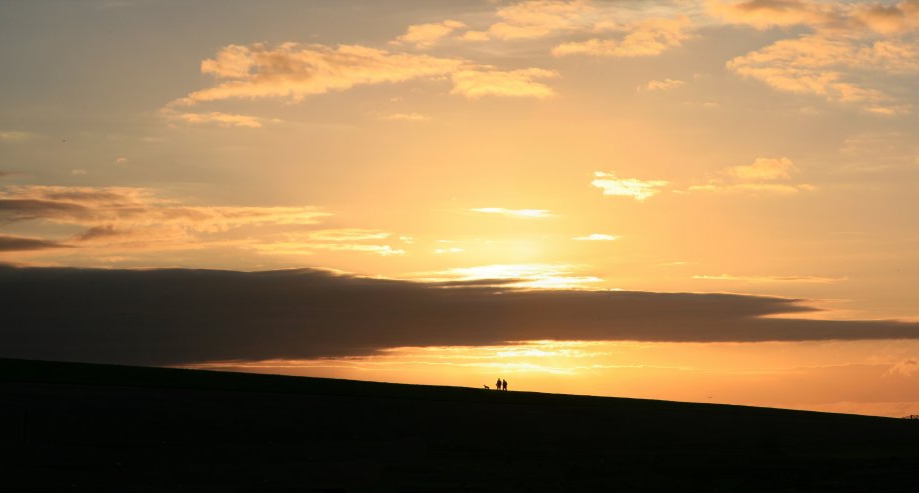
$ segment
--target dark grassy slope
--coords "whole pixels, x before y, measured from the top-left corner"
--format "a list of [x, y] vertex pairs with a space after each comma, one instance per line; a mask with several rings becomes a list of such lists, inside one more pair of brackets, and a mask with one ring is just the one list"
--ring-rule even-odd
[[731, 406], [359, 382], [339, 380], [79, 364], [0, 360], [0, 439], [5, 457], [0, 491], [605, 491], [919, 491], [919, 422], [903, 420]]

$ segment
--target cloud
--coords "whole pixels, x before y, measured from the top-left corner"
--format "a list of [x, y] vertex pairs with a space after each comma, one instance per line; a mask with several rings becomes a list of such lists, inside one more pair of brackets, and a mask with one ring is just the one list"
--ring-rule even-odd
[[561, 44], [552, 49], [552, 54], [557, 56], [576, 55], [583, 55], [613, 57], [631, 57], [654, 56], [659, 55], [669, 49], [680, 47], [684, 41], [690, 38], [690, 34], [686, 32], [690, 26], [690, 20], [686, 15], [671, 19], [659, 18], [648, 19], [629, 25], [622, 39], [603, 39], [595, 38], [584, 41], [569, 42]]
[[892, 376], [896, 376], [911, 377], [919, 372], [919, 362], [913, 359], [911, 359], [902, 361], [891, 366], [884, 374], [885, 377]]
[[464, 251], [464, 249], [457, 247], [451, 247], [449, 248], [438, 248], [434, 250], [434, 254], [439, 254], [460, 253]]
[[580, 1], [530, 0], [499, 8], [495, 14], [501, 20], [491, 25], [486, 32], [490, 38], [505, 40], [531, 39], [544, 37], [558, 31], [590, 28], [594, 25], [596, 9], [586, 1]]
[[663, 80], [650, 80], [643, 86], [638, 86], [636, 91], [660, 91], [674, 89], [679, 87], [685, 84], [685, 81], [667, 78]]
[[743, 295], [553, 290], [523, 290], [476, 282], [444, 284], [361, 278], [310, 269], [266, 272], [245, 272], [169, 269], [139, 270], [109, 270], [58, 268], [19, 268], [0, 265], [0, 295], [5, 307], [0, 316], [0, 357], [102, 362], [128, 364], [174, 365], [233, 360], [301, 359], [370, 354], [387, 348], [435, 346], [491, 346], [526, 340], [731, 342], [887, 339], [919, 339], [919, 324], [879, 320], [841, 321], [789, 318], [815, 310], [797, 300]]
[[218, 232], [245, 225], [282, 224], [314, 224], [329, 214], [312, 207], [250, 207], [228, 206], [191, 206], [157, 196], [153, 190], [144, 188], [112, 187], [8, 186], [0, 190], [0, 219], [11, 222], [38, 219], [64, 224], [83, 225], [92, 227], [104, 225], [119, 226], [129, 226], [133, 228], [150, 227], [172, 224], [193, 232]]
[[466, 27], [464, 23], [453, 20], [446, 20], [441, 22], [421, 24], [409, 26], [406, 32], [393, 40], [390, 44], [398, 45], [403, 44], [410, 44], [419, 49], [426, 49], [431, 47], [439, 40], [455, 31]]
[[477, 212], [489, 214], [494, 214], [518, 218], [543, 218], [554, 217], [550, 210], [536, 209], [509, 209], [493, 207], [487, 207], [485, 208], [477, 208], [471, 209], [473, 212]]
[[330, 214], [313, 207], [254, 207], [189, 205], [158, 196], [153, 190], [144, 188], [110, 187], [10, 186], [0, 189], [0, 222], [7, 223], [40, 220], [39, 227], [54, 229], [58, 226], [87, 228], [82, 232], [73, 235], [68, 244], [72, 246], [139, 249], [203, 248], [208, 245], [212, 235], [244, 227], [313, 225]]
[[15, 131], [0, 131], [0, 142], [20, 142], [29, 139], [33, 135], [27, 132]]
[[617, 235], [602, 234], [598, 233], [592, 233], [585, 236], [574, 237], [573, 239], [579, 241], [613, 241], [617, 240], [621, 237]]
[[792, 174], [798, 171], [791, 160], [786, 157], [772, 158], [761, 157], [754, 160], [753, 164], [730, 167], [721, 172], [722, 177], [710, 179], [708, 184], [689, 186], [688, 191], [731, 192], [743, 192], [789, 194], [814, 190], [814, 186], [806, 184], [777, 183], [791, 180]]
[[180, 112], [170, 108], [165, 108], [161, 110], [160, 114], [170, 120], [183, 123], [198, 125], [215, 124], [219, 126], [226, 127], [261, 128], [265, 119], [248, 115], [214, 112], [199, 113], [191, 112]]
[[396, 113], [381, 115], [379, 117], [380, 120], [391, 121], [420, 122], [430, 121], [432, 117], [414, 112], [412, 113]]
[[788, 39], [782, 39], [758, 50], [737, 57], [727, 62], [727, 67], [741, 76], [758, 80], [779, 91], [819, 96], [830, 102], [855, 105], [865, 111], [883, 115], [895, 115], [909, 112], [910, 108], [884, 90], [886, 78], [919, 72], [919, 43], [915, 35], [919, 25], [919, 9], [915, 0], [908, 0], [895, 5], [864, 4], [837, 2], [812, 2], [797, 0], [752, 0], [731, 4], [709, 2], [709, 11], [731, 22], [745, 24], [764, 29], [776, 26], [804, 25], [813, 32]]
[[421, 281], [434, 282], [449, 286], [493, 286], [510, 287], [522, 289], [584, 289], [586, 284], [601, 282], [603, 280], [593, 276], [577, 275], [575, 266], [559, 264], [532, 263], [534, 264], [495, 264], [453, 268], [426, 274], [416, 279]]
[[0, 235], [0, 252], [17, 251], [42, 250], [60, 248], [68, 248], [69, 245], [62, 244], [56, 241], [37, 238], [33, 238], [5, 235]]
[[[355, 86], [450, 78], [454, 86], [451, 93], [476, 98], [489, 95], [545, 98], [554, 94], [549, 87], [534, 80], [556, 76], [555, 72], [534, 68], [503, 71], [494, 67], [478, 65], [462, 59], [436, 57], [420, 54], [398, 53], [357, 45], [341, 45], [335, 48], [319, 44], [284, 43], [274, 47], [259, 43], [246, 46], [232, 45], [223, 48], [215, 58], [202, 61], [201, 71], [217, 78], [219, 82], [212, 87], [193, 92], [170, 103], [163, 111], [185, 118], [179, 108], [193, 106], [200, 103], [236, 99], [281, 98], [298, 102], [309, 96], [351, 89]], [[207, 121], [224, 119], [227, 124], [253, 124], [257, 122], [235, 115], [189, 113], [191, 119], [202, 118]]]
[[787, 180], [791, 178], [791, 172], [795, 169], [791, 160], [786, 157], [778, 158], [757, 158], [751, 165], [740, 165], [726, 169], [727, 174], [743, 182], [755, 182], [779, 180]]
[[841, 24], [842, 19], [836, 8], [830, 3], [819, 3], [796, 0], [750, 0], [733, 3], [727, 3], [714, 0], [708, 0], [706, 4], [707, 11], [712, 15], [719, 17], [732, 23], [745, 24], [761, 29], [765, 29], [778, 26], [806, 25], [815, 26], [828, 26]]
[[794, 283], [816, 283], [821, 284], [838, 282], [847, 280], [847, 278], [838, 278], [814, 276], [739, 276], [724, 274], [719, 275], [694, 275], [692, 279], [705, 280], [730, 281], [757, 283], [776, 283], [778, 282], [785, 283], [789, 282]]
[[661, 188], [667, 186], [669, 182], [661, 180], [650, 180], [646, 181], [632, 178], [628, 179], [623, 179], [617, 178], [615, 174], [599, 171], [595, 173], [595, 179], [591, 181], [591, 185], [603, 190], [603, 195], [632, 197], [640, 202], [659, 193]]
[[461, 70], [454, 72], [452, 76], [454, 84], [451, 94], [459, 94], [471, 99], [476, 99], [486, 96], [529, 97], [540, 99], [550, 98], [555, 94], [552, 88], [535, 80], [540, 79], [558, 77], [557, 72], [536, 68], [532, 68], [504, 71], [493, 69], [475, 69]]
[[256, 241], [250, 241], [240, 246], [262, 254], [277, 255], [311, 255], [320, 250], [346, 252], [373, 253], [382, 256], [404, 255], [406, 251], [382, 244], [366, 243], [388, 239], [392, 234], [383, 231], [357, 228], [343, 228], [339, 229], [328, 229], [306, 232], [263, 235]]

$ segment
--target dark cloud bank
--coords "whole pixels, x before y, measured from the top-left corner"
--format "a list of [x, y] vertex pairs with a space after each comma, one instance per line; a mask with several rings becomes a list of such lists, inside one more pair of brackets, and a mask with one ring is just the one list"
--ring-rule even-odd
[[484, 345], [536, 339], [737, 342], [919, 338], [919, 324], [893, 321], [827, 321], [768, 318], [764, 315], [801, 313], [812, 310], [791, 299], [721, 294], [572, 291], [523, 291], [474, 283], [429, 284], [341, 276], [318, 270], [296, 270], [247, 273], [228, 271], [171, 269], [149, 270], [105, 270], [62, 268], [20, 268], [0, 265], [0, 357], [163, 365], [213, 361], [365, 355], [387, 347], [443, 345]]

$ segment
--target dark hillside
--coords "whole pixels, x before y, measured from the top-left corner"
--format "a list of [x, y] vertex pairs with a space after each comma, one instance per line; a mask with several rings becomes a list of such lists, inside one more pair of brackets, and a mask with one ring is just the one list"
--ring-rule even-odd
[[919, 421], [733, 406], [530, 393], [217, 372], [10, 360], [0, 360], [0, 441], [4, 457], [0, 491], [534, 491], [919, 491]]

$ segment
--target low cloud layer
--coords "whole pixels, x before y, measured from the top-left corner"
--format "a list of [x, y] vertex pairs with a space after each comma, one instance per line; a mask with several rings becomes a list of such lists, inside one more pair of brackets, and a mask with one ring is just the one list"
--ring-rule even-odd
[[213, 361], [335, 357], [370, 354], [385, 348], [412, 346], [491, 345], [524, 340], [602, 340], [734, 342], [919, 338], [919, 324], [893, 321], [836, 321], [764, 317], [781, 314], [787, 316], [813, 311], [796, 300], [741, 295], [594, 291], [524, 291], [481, 282], [422, 283], [352, 277], [310, 269], [253, 273], [201, 270], [105, 270], [58, 268], [19, 268], [0, 265], [0, 293], [5, 305], [0, 326], [0, 357], [11, 357], [160, 365], [178, 365]]

